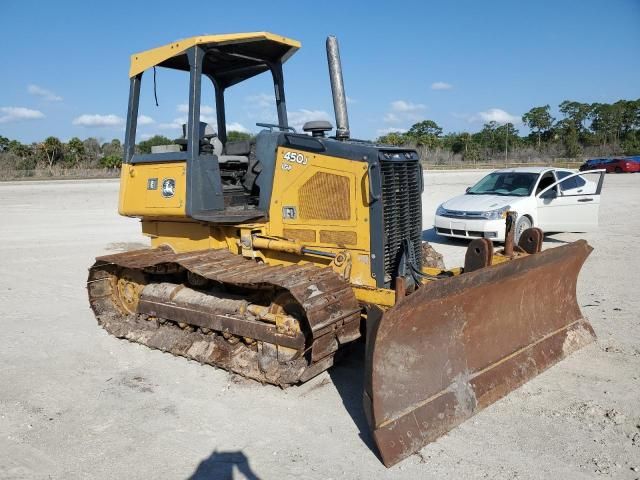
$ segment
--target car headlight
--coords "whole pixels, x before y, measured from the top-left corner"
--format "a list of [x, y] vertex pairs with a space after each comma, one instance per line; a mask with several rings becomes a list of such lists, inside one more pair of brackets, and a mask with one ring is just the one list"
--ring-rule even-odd
[[511, 205], [507, 205], [501, 208], [489, 211], [482, 212], [481, 216], [486, 219], [491, 220], [496, 220], [506, 218], [506, 214], [509, 210]]
[[441, 216], [442, 216], [446, 215], [447, 211], [444, 207], [443, 209], [442, 203], [441, 205], [439, 205], [436, 211], [436, 215]]

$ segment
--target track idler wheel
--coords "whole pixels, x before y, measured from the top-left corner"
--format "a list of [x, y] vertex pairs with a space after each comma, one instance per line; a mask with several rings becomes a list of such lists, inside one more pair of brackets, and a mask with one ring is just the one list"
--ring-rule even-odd
[[128, 269], [121, 269], [113, 280], [115, 284], [113, 290], [116, 304], [127, 314], [133, 314], [137, 313], [138, 305], [142, 291], [146, 283], [146, 279], [143, 273], [139, 271]]
[[[301, 305], [294, 299], [292, 295], [286, 292], [282, 292], [275, 297], [269, 308], [269, 313], [274, 315], [277, 330], [281, 333], [296, 333], [301, 331], [300, 325], [302, 320], [304, 320], [304, 311]], [[297, 350], [278, 345], [276, 358], [280, 361], [287, 361], [299, 357], [302, 352]], [[272, 350], [267, 350], [272, 357], [273, 355]]]

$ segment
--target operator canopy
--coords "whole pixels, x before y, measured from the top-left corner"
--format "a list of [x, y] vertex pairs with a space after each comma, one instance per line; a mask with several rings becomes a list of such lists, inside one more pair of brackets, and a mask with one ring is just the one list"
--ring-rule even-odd
[[186, 71], [190, 69], [187, 54], [188, 49], [197, 45], [204, 49], [206, 53], [203, 65], [203, 74], [212, 77], [220, 87], [225, 88], [243, 81], [270, 69], [269, 64], [283, 63], [294, 54], [301, 45], [298, 41], [267, 32], [252, 32], [246, 33], [197, 36], [181, 40], [159, 47], [132, 55], [129, 76], [133, 77], [154, 66], [158, 66]]

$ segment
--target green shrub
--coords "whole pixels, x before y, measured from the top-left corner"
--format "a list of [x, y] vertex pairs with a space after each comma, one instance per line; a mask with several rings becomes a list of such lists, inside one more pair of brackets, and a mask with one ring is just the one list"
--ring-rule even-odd
[[122, 159], [120, 156], [114, 155], [109, 155], [100, 159], [100, 165], [105, 168], [120, 168], [122, 164]]

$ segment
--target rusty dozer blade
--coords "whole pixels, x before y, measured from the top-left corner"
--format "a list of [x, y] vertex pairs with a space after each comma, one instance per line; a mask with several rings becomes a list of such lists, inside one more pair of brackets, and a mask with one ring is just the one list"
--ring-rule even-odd
[[595, 339], [593, 329], [582, 315], [576, 299], [576, 284], [579, 271], [592, 249], [584, 240], [457, 276], [428, 283], [384, 313], [375, 307], [369, 312], [366, 359], [364, 405], [377, 447], [386, 466], [391, 466], [408, 456], [567, 356]]

